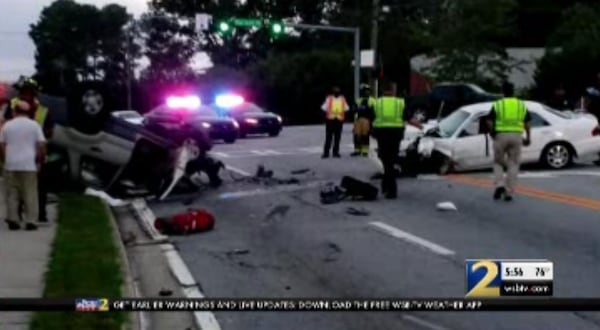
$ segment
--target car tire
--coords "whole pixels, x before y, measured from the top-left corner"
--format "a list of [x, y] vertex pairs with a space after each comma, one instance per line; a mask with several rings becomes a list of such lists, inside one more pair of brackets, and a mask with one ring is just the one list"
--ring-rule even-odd
[[437, 174], [443, 176], [451, 174], [454, 170], [454, 165], [449, 157], [438, 152], [436, 152], [433, 157], [435, 157], [434, 159], [435, 165], [436, 163]]
[[552, 169], [563, 169], [573, 164], [574, 154], [573, 147], [567, 143], [561, 142], [555, 142], [557, 143], [552, 143], [545, 147], [542, 153], [541, 159], [541, 163], [545, 166]]
[[74, 87], [67, 99], [68, 104], [67, 109], [69, 125], [76, 130], [84, 134], [93, 135], [99, 133], [103, 128], [110, 114], [110, 110], [113, 109], [106, 84], [99, 82], [83, 82]]
[[225, 137], [224, 142], [228, 144], [232, 144], [235, 143], [236, 139], [235, 137], [228, 137], [230, 138], [226, 138]]
[[280, 131], [278, 130], [274, 131], [271, 131], [267, 134], [271, 137], [277, 137], [280, 133]]

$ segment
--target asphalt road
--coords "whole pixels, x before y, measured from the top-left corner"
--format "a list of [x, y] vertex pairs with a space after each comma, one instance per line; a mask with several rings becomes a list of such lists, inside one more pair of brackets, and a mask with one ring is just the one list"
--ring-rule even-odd
[[[323, 127], [285, 128], [279, 138], [252, 138], [229, 145], [217, 145], [214, 153], [236, 172], [228, 176], [227, 184], [218, 190], [204, 192], [189, 206], [176, 200], [151, 205], [158, 216], [172, 214], [193, 207], [207, 208], [216, 215], [217, 225], [212, 232], [176, 238], [180, 253], [208, 297], [460, 297], [465, 295], [465, 258], [549, 259], [554, 262], [554, 297], [600, 297], [600, 233], [597, 229], [600, 219], [600, 168], [586, 165], [559, 172], [532, 171], [521, 178], [522, 187], [514, 203], [494, 202], [491, 197], [490, 173], [482, 172], [444, 178], [428, 176], [418, 179], [399, 179], [399, 199], [395, 201], [347, 202], [326, 206], [319, 204], [319, 184], [328, 181], [338, 182], [344, 174], [367, 180], [379, 169], [370, 158], [349, 158], [351, 138], [349, 127], [345, 127], [343, 159], [320, 160]], [[592, 313], [369, 313], [216, 313], [217, 318], [223, 330], [282, 329], [428, 329], [432, 330], [453, 329], [561, 329], [600, 329], [600, 316]], [[300, 185], [288, 186], [245, 180], [240, 173], [253, 174], [261, 163], [282, 179], [294, 177], [300, 180]], [[450, 201], [456, 204], [459, 212], [445, 213], [435, 210], [436, 203]], [[369, 216], [353, 216], [346, 213], [347, 207], [364, 208], [370, 212]], [[291, 175], [292, 170], [310, 169], [308, 173]]]

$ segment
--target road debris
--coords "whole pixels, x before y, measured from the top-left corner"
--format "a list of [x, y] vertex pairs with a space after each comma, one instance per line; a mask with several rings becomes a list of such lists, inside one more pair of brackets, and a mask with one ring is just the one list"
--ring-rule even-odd
[[163, 288], [159, 291], [159, 296], [164, 297], [168, 296], [172, 296], [173, 295], [173, 291], [169, 289]]
[[155, 221], [155, 228], [165, 235], [187, 235], [187, 234], [203, 232], [212, 230], [214, 228], [215, 220], [212, 214], [205, 210], [198, 209], [196, 210], [192, 209], [187, 212], [178, 214], [168, 218], [157, 218]]
[[281, 220], [281, 218], [285, 218], [291, 207], [289, 205], [285, 204], [281, 204], [272, 208], [267, 214], [264, 219], [264, 221], [269, 221], [273, 219], [278, 216]]
[[342, 251], [342, 249], [336, 243], [332, 242], [327, 242], [326, 247], [327, 248], [326, 255], [322, 260], [325, 262], [333, 262], [338, 260], [339, 259], [339, 255]]
[[291, 171], [291, 174], [294, 175], [299, 175], [309, 173], [311, 170], [308, 168], [303, 168], [305, 169], [300, 169]]
[[370, 214], [370, 212], [363, 208], [358, 208], [358, 209], [353, 207], [349, 207], [346, 209], [346, 213], [351, 215], [358, 216], [369, 216]]
[[345, 199], [347, 197], [344, 189], [338, 186], [333, 183], [329, 183], [321, 188], [320, 195], [320, 199], [321, 203], [326, 205], [338, 203]]
[[112, 207], [118, 207], [128, 205], [128, 203], [122, 200], [113, 198], [105, 192], [104, 191], [96, 190], [91, 188], [87, 188], [85, 191], [85, 195], [88, 195], [97, 197], [103, 200], [107, 203]]
[[229, 256], [236, 255], [246, 255], [250, 253], [250, 250], [248, 249], [234, 249], [236, 250], [228, 251], [225, 253]]
[[272, 178], [274, 173], [273, 172], [272, 170], [267, 170], [263, 165], [259, 165], [256, 172], [255, 177], [258, 178]]
[[371, 184], [357, 179], [349, 176], [343, 177], [340, 185], [342, 189], [344, 189], [346, 196], [354, 200], [371, 201], [376, 200], [379, 192], [378, 188]]
[[458, 210], [454, 203], [450, 202], [441, 202], [437, 204], [436, 207], [438, 211], [458, 211]]

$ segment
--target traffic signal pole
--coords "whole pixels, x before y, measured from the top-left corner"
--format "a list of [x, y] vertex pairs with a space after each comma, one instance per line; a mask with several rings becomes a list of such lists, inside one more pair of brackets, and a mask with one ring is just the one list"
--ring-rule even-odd
[[346, 33], [354, 33], [354, 100], [358, 99], [359, 95], [360, 76], [360, 69], [361, 65], [360, 60], [360, 27], [343, 27], [339, 26], [319, 25], [306, 24], [298, 23], [299, 24], [291, 23], [285, 23], [285, 26], [297, 29], [310, 30], [319, 30], [335, 32]]

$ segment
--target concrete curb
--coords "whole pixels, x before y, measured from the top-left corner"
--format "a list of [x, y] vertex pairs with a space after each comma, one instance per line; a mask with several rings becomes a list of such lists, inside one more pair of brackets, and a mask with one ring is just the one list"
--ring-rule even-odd
[[[135, 282], [131, 274], [131, 270], [127, 255], [125, 246], [119, 230], [117, 222], [112, 209], [105, 201], [101, 199], [106, 209], [107, 213], [110, 218], [110, 223], [113, 234], [113, 239], [115, 242], [119, 251], [121, 271], [123, 275], [124, 279], [121, 290], [125, 297], [139, 297], [139, 291], [136, 287]], [[129, 322], [122, 326], [122, 330], [146, 330], [147, 326], [143, 322], [144, 318], [141, 311], [137, 313], [134, 312], [130, 313]]]
[[[163, 243], [161, 247], [163, 254], [167, 260], [170, 272], [175, 278], [179, 284], [186, 298], [204, 298], [199, 286], [174, 245], [170, 243]], [[132, 204], [132, 210], [138, 220], [146, 232], [154, 241], [161, 242], [168, 242], [168, 237], [159, 233], [154, 227], [153, 222], [156, 217], [143, 199], [137, 199]], [[222, 330], [215, 316], [212, 312], [194, 312], [194, 321], [197, 328], [201, 330]]]

